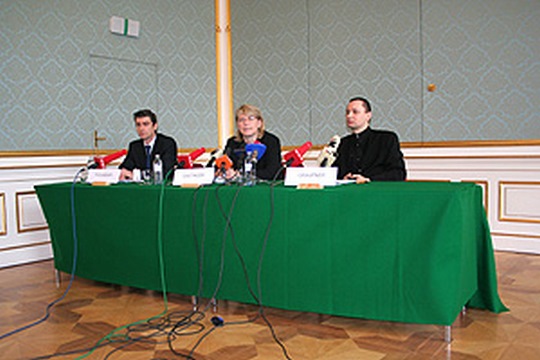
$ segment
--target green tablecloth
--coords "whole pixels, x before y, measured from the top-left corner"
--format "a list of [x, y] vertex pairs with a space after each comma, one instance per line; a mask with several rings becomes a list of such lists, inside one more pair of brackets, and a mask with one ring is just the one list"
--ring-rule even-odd
[[[315, 190], [300, 190], [279, 185], [274, 188], [264, 184], [253, 187], [213, 186], [196, 189], [165, 187], [163, 192], [162, 241], [167, 291], [210, 298], [218, 288], [217, 298], [254, 303], [247, 286], [247, 277], [256, 295], [259, 263], [262, 302], [265, 306], [379, 320], [450, 325], [465, 304], [498, 312], [506, 310], [498, 295], [494, 258], [489, 229], [482, 204], [481, 188], [473, 183], [376, 182], [362, 185], [347, 185]], [[147, 289], [161, 290], [158, 233], [161, 186], [122, 184], [105, 187], [77, 184], [74, 189], [78, 246], [76, 274], [84, 278]], [[70, 183], [35, 186], [50, 229], [56, 269], [70, 273], [72, 268], [73, 248]], [[202, 269], [203, 291], [198, 294], [199, 268]], [[245, 260], [247, 275], [243, 272], [240, 259]], [[225, 219], [232, 214], [229, 228]], [[264, 248], [267, 229], [270, 235]]]

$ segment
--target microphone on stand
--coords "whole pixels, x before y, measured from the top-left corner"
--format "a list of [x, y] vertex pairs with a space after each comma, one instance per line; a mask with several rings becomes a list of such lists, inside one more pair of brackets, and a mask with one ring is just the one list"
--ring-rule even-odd
[[177, 168], [184, 169], [190, 169], [194, 167], [194, 163], [193, 162], [205, 152], [205, 148], [201, 147], [187, 155], [178, 155], [177, 158], [178, 163]]
[[303, 165], [303, 156], [312, 146], [312, 142], [308, 141], [302, 145], [298, 148], [292, 150], [287, 153], [283, 156], [284, 161], [284, 167], [299, 167]]
[[222, 156], [216, 159], [215, 163], [218, 170], [217, 169], [217, 174], [219, 174], [224, 175], [228, 169], [230, 169], [233, 165], [233, 163], [231, 159], [226, 155], [222, 155]]
[[266, 150], [266, 145], [259, 142], [254, 143], [246, 144], [245, 149], [246, 157], [244, 162], [242, 178], [244, 185], [250, 186], [256, 184], [257, 180], [257, 164], [258, 160], [262, 158]]
[[210, 159], [206, 165], [205, 167], [212, 167], [218, 158], [222, 156], [223, 154], [223, 150], [218, 148], [214, 150], [213, 150], [210, 155]]
[[124, 149], [118, 152], [102, 157], [97, 156], [93, 158], [93, 163], [87, 166], [87, 169], [105, 169], [108, 164], [113, 161], [127, 154], [127, 150]]
[[322, 149], [317, 161], [319, 167], [328, 167], [332, 166], [332, 165], [335, 160], [337, 156], [337, 150], [340, 143], [340, 138], [338, 135], [334, 135], [331, 139], [329, 143]]
[[253, 144], [248, 144], [245, 146], [245, 150], [247, 155], [251, 162], [256, 162], [261, 159], [265, 152], [267, 147], [264, 144], [260, 143], [251, 143]]

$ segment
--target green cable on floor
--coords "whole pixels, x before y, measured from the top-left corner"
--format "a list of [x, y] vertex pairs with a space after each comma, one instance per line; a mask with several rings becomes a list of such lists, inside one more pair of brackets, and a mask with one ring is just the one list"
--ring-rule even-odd
[[[119, 327], [110, 332], [110, 333], [99, 340], [90, 351], [76, 358], [77, 360], [85, 358], [89, 356], [105, 341], [113, 342], [117, 340], [129, 340], [125, 334], [117, 334], [118, 332], [135, 325], [139, 325], [164, 316], [168, 311], [168, 303], [164, 261], [163, 250], [162, 230], [163, 218], [163, 205], [164, 197], [165, 181], [163, 181], [160, 188], [160, 192], [158, 208], [157, 241], [158, 243], [158, 250], [162, 290], [164, 301], [164, 309], [160, 314]], [[168, 178], [170, 171], [165, 178], [166, 179]]]

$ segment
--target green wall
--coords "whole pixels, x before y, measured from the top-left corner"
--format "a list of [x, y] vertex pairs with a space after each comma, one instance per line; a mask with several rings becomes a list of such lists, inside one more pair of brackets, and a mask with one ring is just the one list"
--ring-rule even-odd
[[[307, 140], [324, 144], [334, 134], [345, 135], [344, 109], [349, 98], [360, 95], [371, 100], [373, 108], [372, 127], [396, 130], [402, 141], [503, 140], [540, 139], [540, 2], [521, 0], [436, 0], [426, 1], [380, 0], [376, 1], [336, 0], [272, 1], [232, 0], [232, 19], [235, 106], [247, 101], [261, 108], [270, 128], [288, 145], [299, 144]], [[433, 93], [426, 90], [430, 82], [438, 87]]]
[[[133, 124], [132, 112], [144, 107], [150, 107], [157, 113], [161, 131], [175, 137], [180, 147], [215, 146], [217, 141], [216, 110], [214, 0], [90, 0], [86, 1], [72, 0], [2, 0], [0, 4], [0, 39], [1, 45], [0, 76], [0, 104], [2, 116], [0, 120], [0, 151], [23, 150], [92, 149], [94, 129], [107, 140], [100, 142], [100, 149], [116, 149], [126, 147], [129, 141], [137, 137]], [[140, 21], [140, 36], [135, 38], [110, 34], [108, 21], [113, 15]]]
[[[283, 145], [298, 145], [307, 140], [324, 144], [334, 134], [345, 135], [344, 108], [349, 97], [363, 94], [373, 102], [373, 127], [392, 129], [405, 141], [500, 140], [540, 139], [540, 2], [536, 0], [415, 0], [294, 0], [231, 0], [234, 107], [249, 102], [261, 108], [271, 131], [281, 138]], [[99, 143], [102, 149], [120, 149], [137, 136], [130, 115], [139, 108], [150, 107], [157, 112], [162, 132], [175, 136], [181, 148], [217, 145], [215, 60], [214, 0], [88, 0], [1, 0], [0, 5], [0, 112], [0, 151], [91, 149], [93, 130], [108, 139]], [[139, 39], [109, 33], [110, 16], [126, 17], [141, 22]], [[437, 90], [431, 93], [426, 90], [428, 83], [437, 84]]]

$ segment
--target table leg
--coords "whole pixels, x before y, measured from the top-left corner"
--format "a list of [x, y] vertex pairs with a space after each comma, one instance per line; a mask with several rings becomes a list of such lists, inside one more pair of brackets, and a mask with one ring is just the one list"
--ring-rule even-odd
[[57, 269], [53, 270], [55, 271], [55, 283], [57, 288], [59, 288], [61, 284], [61, 274]]
[[451, 326], [444, 326], [444, 338], [446, 343], [450, 344], [452, 341], [452, 330]]

